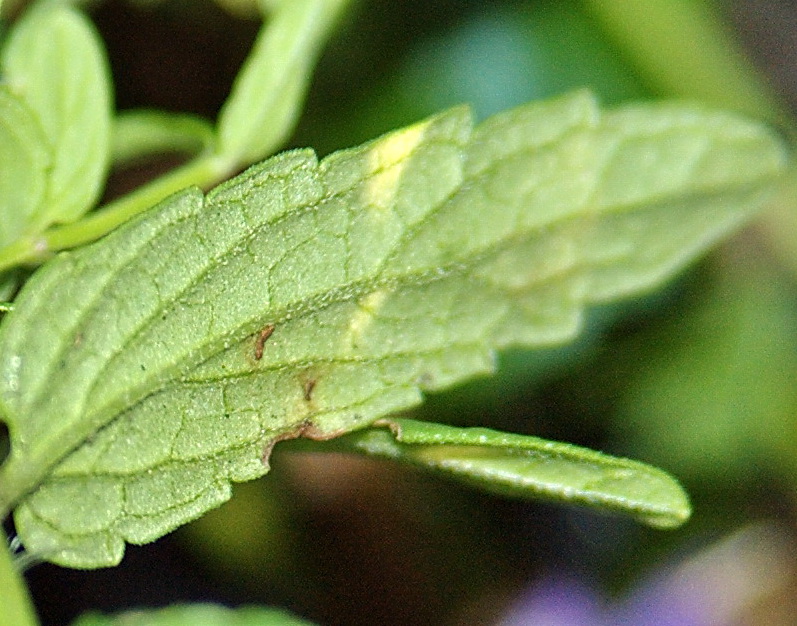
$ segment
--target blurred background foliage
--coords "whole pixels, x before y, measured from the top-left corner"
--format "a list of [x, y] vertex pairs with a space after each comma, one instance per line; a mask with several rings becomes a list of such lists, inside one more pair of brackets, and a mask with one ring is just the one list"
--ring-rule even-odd
[[[153, 545], [130, 549], [119, 569], [80, 573], [42, 564], [28, 575], [44, 623], [65, 623], [87, 607], [109, 611], [188, 600], [276, 605], [324, 624], [794, 624], [797, 594], [797, 497], [797, 225], [793, 189], [785, 189], [766, 214], [661, 293], [589, 312], [583, 336], [571, 346], [501, 355], [498, 375], [431, 398], [416, 415], [457, 425], [483, 425], [573, 442], [654, 463], [678, 475], [694, 498], [694, 519], [675, 532], [651, 531], [630, 522], [550, 505], [505, 500], [385, 463], [342, 456], [291, 452], [289, 444], [276, 447], [272, 472], [262, 481], [238, 486], [231, 503]], [[797, 97], [797, 7], [786, 0], [360, 0], [354, 3], [322, 60], [292, 146], [312, 146], [322, 154], [360, 142], [454, 104], [470, 102], [479, 118], [527, 101], [587, 85], [608, 105], [635, 99], [673, 97], [694, 99], [764, 117], [792, 138]], [[251, 1], [111, 0], [90, 6], [109, 48], [120, 109], [148, 106], [215, 116], [258, 28]], [[152, 170], [117, 172], [109, 191], [129, 188]]]

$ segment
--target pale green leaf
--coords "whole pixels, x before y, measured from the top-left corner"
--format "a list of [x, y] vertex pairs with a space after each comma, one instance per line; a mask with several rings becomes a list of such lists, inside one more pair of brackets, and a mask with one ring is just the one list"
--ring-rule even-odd
[[102, 190], [109, 159], [111, 115], [110, 78], [102, 42], [92, 25], [81, 12], [62, 2], [36, 4], [15, 26], [2, 52], [2, 73], [11, 90], [30, 107], [42, 128], [52, 156], [52, 166], [48, 174], [46, 197], [33, 219], [29, 230], [38, 231], [52, 223], [73, 221], [90, 209]]
[[252, 50], [235, 81], [231, 92], [221, 111], [218, 122], [219, 156], [235, 163], [248, 164], [268, 156], [282, 145], [294, 128], [319, 53], [336, 19], [349, 0], [294, 0], [280, 3], [262, 29]]
[[0, 86], [0, 245], [10, 244], [25, 232], [33, 216], [44, 201], [47, 176], [50, 161], [46, 140], [34, 115], [25, 103], [8, 91], [4, 86]]
[[590, 95], [581, 93], [503, 113], [474, 129], [467, 109], [459, 108], [319, 162], [309, 149], [277, 155], [204, 196], [199, 190], [185, 190], [93, 246], [58, 256], [33, 275], [0, 327], [0, 399], [12, 440], [11, 455], [0, 471], [0, 510], [14, 512], [18, 531], [28, 550], [54, 562], [79, 567], [110, 565], [121, 560], [125, 542], [148, 542], [230, 498], [230, 484], [265, 474], [272, 444], [297, 435], [327, 439], [368, 425], [381, 416], [419, 404], [422, 391], [442, 388], [494, 368], [493, 350], [510, 345], [537, 346], [566, 341], [577, 332], [585, 304], [653, 286], [753, 212], [782, 173], [786, 159], [781, 143], [762, 126], [734, 116], [687, 107], [649, 105], [601, 115]]
[[96, 614], [86, 614], [77, 619], [71, 626], [312, 626], [311, 623], [280, 610], [255, 607], [244, 607], [233, 609], [211, 604], [195, 604], [191, 605], [177, 605], [155, 610], [134, 610], [125, 612], [115, 616], [107, 616]]
[[0, 589], [2, 589], [2, 602], [0, 602], [0, 626], [36, 626], [38, 621], [21, 572], [16, 565], [13, 559], [11, 547], [6, 545], [6, 536], [0, 532]]
[[177, 114], [163, 111], [149, 110], [133, 110], [119, 114], [114, 121], [112, 146], [111, 153], [113, 162], [118, 165], [165, 153], [177, 153], [196, 154], [211, 148], [214, 138], [214, 130], [206, 120], [189, 114]]

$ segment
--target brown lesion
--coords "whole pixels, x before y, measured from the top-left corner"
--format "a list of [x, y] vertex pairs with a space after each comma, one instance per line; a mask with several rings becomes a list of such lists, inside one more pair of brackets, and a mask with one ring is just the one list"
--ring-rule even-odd
[[315, 402], [317, 390], [317, 385], [326, 373], [323, 367], [311, 366], [298, 371], [297, 382], [300, 387], [301, 393], [300, 398], [304, 405], [300, 410], [312, 413], [316, 409]]
[[[296, 385], [293, 389], [291, 395], [295, 402], [294, 409], [297, 415], [297, 420], [292, 427], [268, 439], [263, 449], [262, 458], [264, 465], [268, 466], [268, 460], [274, 445], [282, 441], [299, 438], [304, 438], [319, 441], [329, 440], [350, 432], [351, 428], [346, 428], [330, 432], [318, 428], [314, 420], [318, 413], [318, 408], [315, 404], [315, 395], [318, 382], [324, 375], [324, 371], [314, 367], [310, 367], [296, 372], [294, 380]], [[300, 422], [298, 415], [304, 415]]]
[[268, 468], [270, 455], [275, 445], [280, 442], [300, 438], [304, 438], [316, 441], [327, 441], [341, 436], [351, 431], [350, 428], [329, 432], [321, 430], [317, 427], [313, 420], [308, 418], [295, 425], [292, 429], [281, 433], [268, 440], [264, 447], [261, 459], [264, 465]]
[[314, 378], [310, 378], [304, 381], [303, 388], [303, 397], [306, 402], [312, 401], [313, 396], [313, 392], [317, 383], [317, 382]]
[[275, 324], [268, 324], [259, 332], [255, 341], [254, 352], [254, 358], [257, 362], [263, 358], [265, 343], [273, 333], [275, 328]]

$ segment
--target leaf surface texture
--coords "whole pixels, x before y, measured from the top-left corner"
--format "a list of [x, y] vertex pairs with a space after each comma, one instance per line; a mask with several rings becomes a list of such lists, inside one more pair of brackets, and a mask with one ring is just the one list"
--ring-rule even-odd
[[377, 418], [419, 404], [422, 391], [443, 388], [494, 368], [494, 350], [510, 345], [539, 346], [567, 341], [578, 331], [584, 306], [653, 287], [746, 218], [762, 203], [786, 164], [782, 144], [762, 126], [735, 116], [686, 106], [648, 105], [601, 113], [590, 95], [578, 93], [499, 114], [474, 128], [467, 108], [454, 109], [355, 149], [338, 152], [319, 162], [310, 149], [279, 154], [207, 194], [186, 189], [96, 244], [55, 258], [32, 277], [0, 329], [0, 401], [12, 438], [12, 453], [0, 472], [0, 503], [6, 512], [14, 507], [18, 533], [29, 550], [54, 562], [75, 567], [109, 566], [121, 560], [125, 542], [149, 542], [230, 498], [230, 482], [253, 479], [266, 472], [269, 449], [279, 440], [299, 436], [328, 438], [369, 425]]

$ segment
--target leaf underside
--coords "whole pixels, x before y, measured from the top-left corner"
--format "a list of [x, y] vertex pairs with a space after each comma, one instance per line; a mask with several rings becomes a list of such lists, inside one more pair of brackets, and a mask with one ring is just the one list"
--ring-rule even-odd
[[327, 446], [344, 451], [352, 451], [402, 462], [440, 473], [503, 495], [569, 503], [632, 516], [639, 521], [658, 528], [674, 528], [683, 524], [692, 514], [689, 499], [682, 487], [668, 473], [640, 462], [611, 456], [577, 446], [483, 428], [461, 428], [393, 417], [376, 421], [374, 427], [353, 432], [338, 438]]
[[0, 403], [12, 437], [12, 452], [0, 472], [0, 504], [5, 512], [15, 507], [16, 528], [27, 550], [53, 562], [78, 568], [118, 564], [126, 543], [148, 543], [230, 498], [230, 482], [249, 480], [266, 473], [269, 450], [279, 440], [299, 436], [328, 438], [372, 424], [376, 418], [419, 404], [423, 390], [439, 389], [494, 368], [493, 350], [511, 345], [536, 346], [568, 341], [578, 330], [584, 306], [646, 289], [658, 283], [750, 215], [761, 203], [786, 162], [781, 144], [762, 126], [733, 116], [675, 104], [636, 106], [602, 114], [584, 92], [497, 115], [474, 129], [468, 109], [458, 108], [319, 162], [310, 149], [278, 154], [204, 196], [198, 189], [184, 190], [93, 246], [58, 256], [33, 276], [0, 328]]

